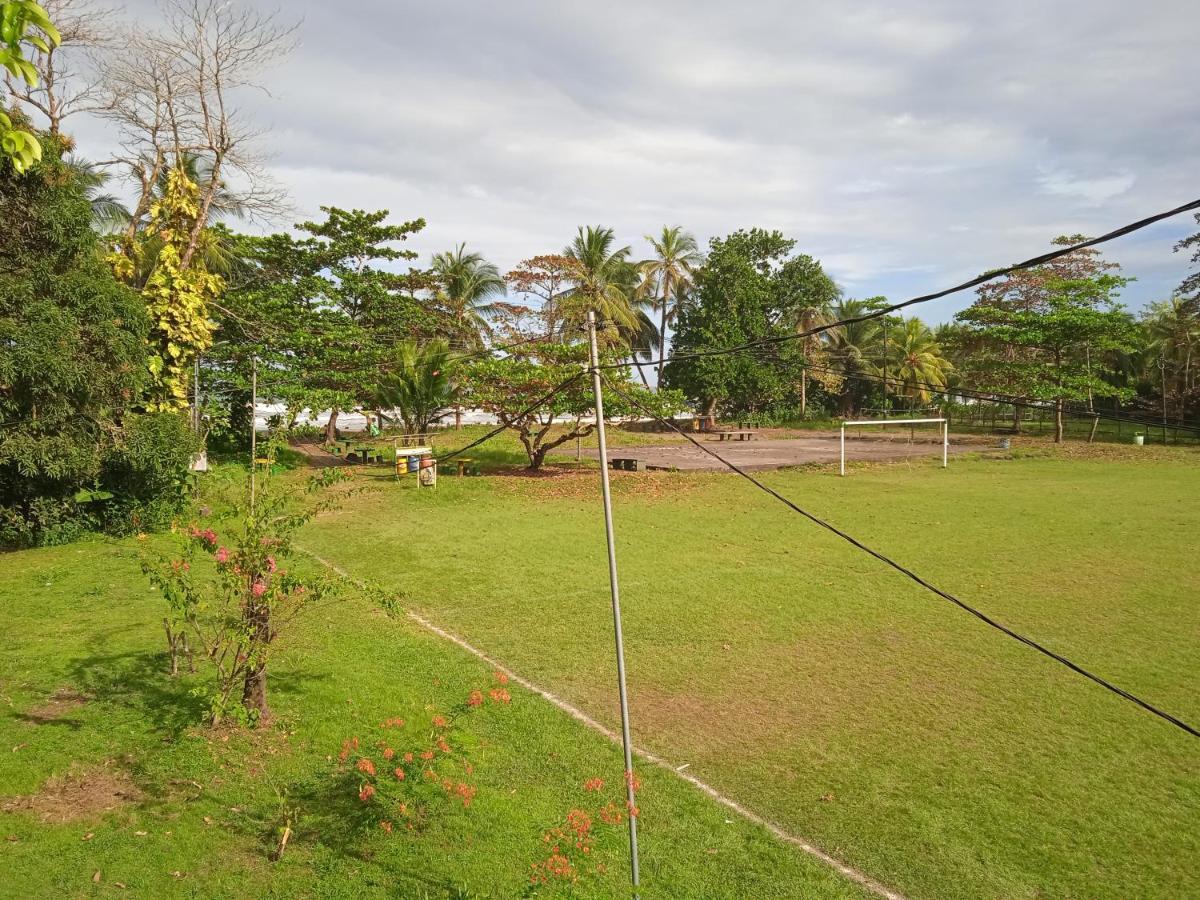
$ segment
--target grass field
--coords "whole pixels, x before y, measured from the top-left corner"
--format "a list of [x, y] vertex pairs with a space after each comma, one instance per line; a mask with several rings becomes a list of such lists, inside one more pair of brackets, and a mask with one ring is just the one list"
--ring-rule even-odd
[[[924, 897], [1193, 897], [1200, 884], [1200, 749], [1191, 738], [980, 624], [731, 477], [656, 473], [616, 477], [616, 507], [635, 739], [784, 826], [905, 892]], [[1194, 675], [1200, 665], [1200, 570], [1195, 565], [1200, 469], [1193, 451], [1069, 446], [1063, 451], [1018, 451], [1012, 459], [963, 460], [946, 471], [927, 465], [865, 467], [844, 480], [817, 469], [766, 475], [771, 485], [915, 568], [925, 576], [1101, 673], [1193, 721], [1200, 718]], [[611, 725], [616, 722], [603, 535], [595, 478], [581, 473], [554, 478], [444, 479], [436, 493], [387, 484], [312, 527], [306, 541], [350, 571], [406, 592], [413, 606]]]
[[[1189, 737], [972, 620], [730, 476], [620, 473], [614, 483], [635, 740], [777, 823], [912, 897], [1189, 897], [1200, 884], [1200, 747]], [[279, 727], [256, 737], [192, 727], [201, 715], [187, 679], [165, 678], [160, 601], [140, 573], [131, 542], [85, 544], [0, 556], [0, 836], [0, 896], [110, 896], [121, 883], [135, 896], [519, 896], [544, 850], [541, 835], [590, 799], [581, 785], [596, 775], [620, 785], [619, 750], [541, 699], [515, 688], [511, 706], [487, 705], [463, 718], [464, 740], [478, 769], [479, 796], [470, 810], [446, 809], [419, 836], [354, 831], [332, 775], [340, 742], [396, 714], [417, 722], [451, 708], [492, 676], [476, 659], [353, 596], [312, 611], [281, 649], [272, 683]], [[863, 467], [844, 480], [819, 467], [767, 474], [768, 483], [970, 601], [1188, 720], [1200, 719], [1194, 676], [1200, 665], [1200, 573], [1195, 564], [1200, 472], [1194, 450], [1073, 447], [1058, 451], [1018, 448], [1010, 458]], [[436, 492], [363, 476], [364, 491], [308, 527], [300, 542], [360, 577], [402, 593], [405, 602], [611, 726], [617, 723], [603, 536], [595, 469], [539, 477], [442, 478]], [[847, 881], [660, 770], [644, 767], [641, 801], [645, 897], [860, 897]], [[584, 879], [572, 895], [619, 896], [625, 887], [623, 828], [598, 829], [596, 852], [610, 871]], [[70, 773], [125, 790], [112, 809], [71, 810]], [[300, 809], [298, 834], [280, 863], [267, 861], [286, 808]], [[489, 466], [516, 461], [516, 442], [501, 438], [476, 455]]]

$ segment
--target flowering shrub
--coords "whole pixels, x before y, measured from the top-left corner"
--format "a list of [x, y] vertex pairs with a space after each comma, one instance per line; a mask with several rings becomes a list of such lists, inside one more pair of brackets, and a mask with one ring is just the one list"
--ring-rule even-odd
[[[628, 802], [609, 799], [604, 795], [605, 781], [599, 777], [587, 779], [581, 786], [585, 794], [592, 795], [584, 805], [600, 804], [594, 813], [579, 807], [570, 810], [562, 823], [551, 828], [543, 834], [542, 840], [549, 854], [531, 865], [530, 881], [533, 886], [554, 883], [576, 884], [585, 875], [603, 875], [607, 870], [606, 864], [596, 859], [597, 821], [613, 830], [626, 822], [626, 813], [636, 817], [638, 813], [637, 808]], [[634, 772], [626, 772], [626, 781], [637, 790], [641, 785]]]
[[[328, 579], [304, 579], [278, 565], [292, 553], [291, 537], [297, 529], [330, 503], [321, 501], [293, 511], [286, 492], [263, 489], [253, 512], [242, 511], [241, 528], [224, 539], [212, 528], [192, 525], [183, 531], [178, 555], [171, 558], [143, 558], [143, 570], [163, 593], [170, 610], [164, 620], [172, 675], [177, 672], [179, 652], [185, 652], [195, 667], [187, 636], [191, 635], [215, 675], [215, 685], [209, 693], [210, 721], [214, 725], [232, 716], [252, 725], [270, 718], [267, 696], [267, 669], [271, 646], [280, 632], [303, 608], [325, 596], [333, 585]], [[311, 480], [308, 493], [315, 493], [341, 478], [331, 469]]]
[[[484, 704], [482, 690], [473, 690], [455, 714], [432, 714], [426, 727], [397, 716], [379, 723], [377, 739], [362, 741], [357, 735], [344, 740], [338, 755], [337, 764], [347, 791], [355, 795], [362, 806], [361, 824], [390, 834], [397, 830], [416, 831], [433, 815], [471, 807], [479, 790], [473, 782], [475, 768], [470, 759], [471, 735], [457, 729], [461, 722]], [[501, 689], [505, 698], [492, 700], [495, 706], [511, 702], [507, 690]]]

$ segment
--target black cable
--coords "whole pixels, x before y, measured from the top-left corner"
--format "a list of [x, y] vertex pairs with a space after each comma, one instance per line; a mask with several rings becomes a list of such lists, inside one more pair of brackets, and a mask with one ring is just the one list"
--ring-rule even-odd
[[[1162, 710], [1075, 663], [1058, 653], [1002, 624], [981, 611], [927, 581], [909, 569], [870, 547], [828, 522], [805, 510], [736, 465], [705, 446], [671, 422], [647, 409], [635, 399], [626, 394], [605, 378], [609, 388], [647, 416], [665, 425], [684, 437], [701, 450], [810, 521], [822, 527], [904, 575], [919, 585], [962, 609], [986, 624], [1059, 663], [1121, 697], [1174, 725], [1194, 737], [1200, 738], [1200, 731], [1173, 715]], [[607, 465], [607, 460], [601, 460], [601, 465]]]
[[[586, 372], [582, 370], [562, 382], [547, 394], [510, 419], [519, 419], [531, 414], [583, 376]], [[500, 425], [482, 437], [463, 447], [435, 459], [439, 464], [449, 460], [483, 443], [510, 427], [509, 425], [502, 422]]]
[[[1200, 208], [1200, 198], [1168, 211], [1159, 213], [1121, 227], [1095, 238], [1052, 251], [1003, 268], [991, 271], [955, 286], [932, 293], [919, 296], [864, 314], [817, 326], [801, 332], [760, 339], [729, 347], [704, 350], [646, 361], [645, 366], [668, 362], [672, 359], [681, 360], [729, 354], [758, 347], [783, 343], [801, 339], [839, 327], [882, 317], [913, 305], [941, 298], [962, 291], [1015, 272], [1039, 266], [1082, 249], [1092, 247], [1129, 234], [1162, 220]], [[599, 369], [619, 368], [618, 364], [604, 364]]]

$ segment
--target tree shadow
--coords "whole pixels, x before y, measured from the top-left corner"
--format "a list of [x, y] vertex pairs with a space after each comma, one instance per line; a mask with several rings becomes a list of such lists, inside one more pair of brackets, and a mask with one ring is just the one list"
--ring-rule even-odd
[[155, 729], [175, 734], [190, 726], [203, 722], [207, 707], [204, 697], [192, 691], [201, 676], [169, 676], [167, 653], [163, 651], [131, 651], [120, 653], [96, 653], [74, 659], [69, 668], [71, 679], [78, 688], [106, 704], [127, 709], [153, 725]]

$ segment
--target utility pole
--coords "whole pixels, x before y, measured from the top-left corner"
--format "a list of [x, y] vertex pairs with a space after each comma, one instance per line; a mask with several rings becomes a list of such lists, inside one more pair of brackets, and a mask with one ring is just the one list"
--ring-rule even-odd
[[256, 478], [256, 419], [257, 397], [257, 356], [253, 353], [252, 358], [251, 399], [250, 406], [251, 441], [251, 452], [250, 457], [251, 461], [250, 476], [250, 511], [252, 516], [255, 508]]
[[639, 862], [637, 832], [637, 814], [628, 706], [622, 629], [612, 513], [601, 380], [596, 333], [595, 313], [589, 309], [587, 318], [590, 352], [590, 365], [592, 377], [599, 449], [601, 480], [608, 558], [611, 599], [614, 627], [627, 801], [633, 896], [638, 898], [639, 876]]

